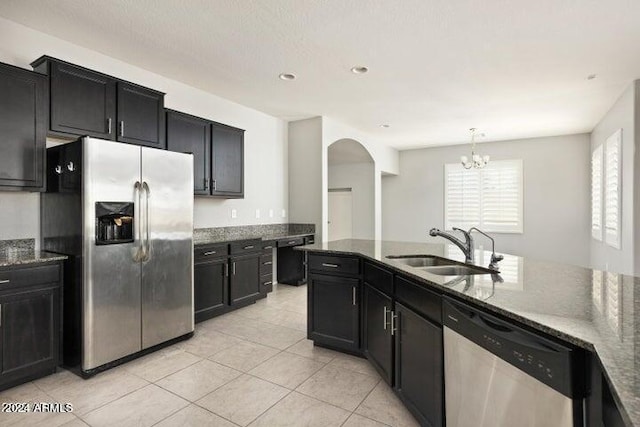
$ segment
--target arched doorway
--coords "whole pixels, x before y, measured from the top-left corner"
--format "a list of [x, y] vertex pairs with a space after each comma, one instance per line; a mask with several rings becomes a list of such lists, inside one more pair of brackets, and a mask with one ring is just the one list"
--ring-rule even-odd
[[345, 138], [336, 141], [329, 145], [327, 158], [328, 174], [328, 219], [327, 223], [328, 231], [328, 240], [355, 239], [375, 239], [375, 170], [373, 158], [364, 146], [356, 140]]

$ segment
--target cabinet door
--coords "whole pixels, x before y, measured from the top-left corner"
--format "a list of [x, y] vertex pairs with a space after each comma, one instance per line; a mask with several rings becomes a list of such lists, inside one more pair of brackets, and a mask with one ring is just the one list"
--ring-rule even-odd
[[228, 304], [227, 258], [194, 264], [194, 297], [195, 321], [198, 322], [208, 319], [224, 312]]
[[106, 139], [115, 139], [116, 99], [115, 80], [107, 76], [67, 64], [51, 62], [50, 85], [50, 126], [52, 131], [61, 132], [79, 136], [86, 135]]
[[443, 426], [443, 402], [444, 398], [443, 377], [443, 336], [441, 327], [423, 318], [401, 304], [396, 303], [396, 356], [395, 388], [401, 399], [412, 413], [423, 426]]
[[0, 64], [0, 188], [13, 189], [44, 190], [45, 141], [46, 137], [46, 77], [41, 75], [8, 65]]
[[234, 257], [230, 258], [230, 305], [236, 305], [245, 302], [255, 300], [260, 296], [260, 253], [249, 255], [250, 256]]
[[166, 117], [166, 125], [167, 149], [171, 151], [187, 153], [193, 154], [194, 168], [194, 194], [203, 195], [210, 195], [210, 153], [211, 131], [209, 121], [174, 111], [168, 111]]
[[392, 305], [392, 300], [386, 295], [366, 283], [362, 286], [364, 290], [363, 311], [363, 349], [366, 356], [378, 371], [382, 377], [388, 384], [392, 384], [392, 376], [393, 368], [392, 364], [393, 348], [393, 339], [391, 327]]
[[163, 149], [166, 149], [164, 118], [164, 94], [135, 85], [119, 81], [117, 87], [118, 128], [117, 141]]
[[212, 195], [230, 198], [240, 198], [244, 197], [244, 131], [240, 129], [230, 127], [225, 125], [214, 123], [212, 126], [212, 135], [211, 139], [212, 143], [212, 158], [211, 162], [212, 168]]
[[57, 364], [59, 332], [59, 300], [57, 287], [20, 293], [0, 297], [0, 353], [1, 361], [0, 386], [26, 377], [40, 375], [45, 371], [53, 372]]
[[358, 279], [313, 274], [309, 277], [308, 288], [308, 337], [318, 343], [339, 349], [356, 351], [360, 348], [359, 319], [359, 311], [360, 283]]

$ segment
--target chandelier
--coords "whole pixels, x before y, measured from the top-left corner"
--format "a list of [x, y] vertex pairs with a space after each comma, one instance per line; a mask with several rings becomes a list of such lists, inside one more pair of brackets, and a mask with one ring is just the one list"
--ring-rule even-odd
[[481, 156], [475, 153], [475, 138], [476, 128], [470, 128], [471, 136], [471, 145], [472, 143], [471, 152], [471, 159], [463, 155], [460, 159], [462, 164], [465, 169], [469, 169], [473, 168], [480, 169], [485, 167], [488, 163], [490, 159], [490, 155]]

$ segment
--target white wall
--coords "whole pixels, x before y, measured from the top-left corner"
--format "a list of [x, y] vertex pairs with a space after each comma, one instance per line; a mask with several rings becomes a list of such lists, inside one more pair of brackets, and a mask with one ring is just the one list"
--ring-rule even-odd
[[[497, 250], [518, 255], [540, 259], [554, 260], [585, 266], [589, 264], [590, 211], [590, 143], [588, 134], [574, 135], [485, 143], [479, 145], [478, 152], [490, 155], [492, 160], [523, 159], [524, 205], [524, 234], [492, 234], [496, 239]], [[444, 163], [457, 163], [461, 155], [469, 155], [470, 145], [460, 145], [404, 151], [400, 152], [400, 175], [395, 177], [383, 177], [382, 206], [383, 210], [382, 237], [386, 240], [415, 241], [443, 241], [442, 239], [428, 237], [428, 230], [433, 227], [444, 228]], [[486, 248], [488, 244], [479, 235], [475, 241]]]
[[[622, 208], [621, 249], [616, 249], [594, 239], [590, 239], [591, 257], [591, 263], [595, 268], [630, 274], [634, 272], [634, 234], [639, 232], [634, 230], [634, 212], [640, 213], [640, 209], [634, 211], [634, 173], [639, 173], [634, 166], [634, 154], [636, 143], [635, 127], [640, 121], [636, 122], [637, 99], [640, 88], [638, 82], [634, 82], [624, 91], [620, 97], [595, 127], [591, 134], [591, 150], [603, 144], [609, 136], [622, 127]], [[638, 265], [640, 272], [640, 261]]]
[[352, 233], [353, 238], [358, 239], [373, 239], [375, 234], [374, 195], [374, 164], [370, 162], [368, 163], [360, 163], [333, 165], [329, 165], [328, 170], [328, 188], [351, 188], [353, 206], [352, 211], [353, 224]]
[[[34, 30], [0, 17], [0, 61], [30, 69], [29, 63], [45, 54], [165, 92], [165, 107], [171, 108], [245, 129], [245, 198], [241, 200], [215, 200], [197, 197], [195, 201], [194, 221], [195, 227], [206, 227], [263, 223], [277, 223], [288, 222], [288, 218], [282, 217], [281, 213], [288, 208], [287, 175], [287, 125], [284, 121], [192, 87], [180, 82], [163, 77], [155, 72], [148, 71]], [[39, 237], [39, 227], [37, 210], [39, 196], [34, 194], [11, 195], [0, 192], [0, 204], [4, 205], [8, 203], [17, 211], [29, 211], [26, 218], [7, 218], [4, 210], [1, 216], [5, 221], [0, 222], [0, 240], [6, 236], [19, 237]], [[237, 209], [237, 219], [231, 219], [231, 209]], [[256, 209], [261, 209], [261, 219], [256, 219]], [[273, 219], [268, 216], [270, 208], [274, 213]], [[34, 205], [36, 214], [32, 216]]]
[[322, 161], [323, 157], [322, 142], [322, 117], [290, 122], [288, 129], [288, 143], [289, 155], [288, 160], [289, 182], [289, 217], [292, 223], [315, 223], [317, 239], [321, 239], [325, 223], [322, 220]]

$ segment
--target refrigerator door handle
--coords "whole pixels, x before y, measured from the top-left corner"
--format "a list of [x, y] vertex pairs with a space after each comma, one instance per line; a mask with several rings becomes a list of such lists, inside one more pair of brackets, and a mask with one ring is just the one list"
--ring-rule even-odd
[[138, 244], [133, 255], [133, 260], [136, 262], [140, 262], [142, 259], [142, 253], [143, 251], [141, 233], [141, 222], [142, 218], [141, 213], [141, 189], [142, 187], [140, 182], [136, 181], [134, 185], [134, 228], [135, 226], [134, 235], [136, 240]]
[[149, 231], [149, 205], [150, 189], [148, 183], [144, 180], [142, 184], [142, 188], [145, 193], [145, 221], [144, 219], [145, 227], [145, 240], [143, 246], [143, 261], [149, 261], [150, 257]]

